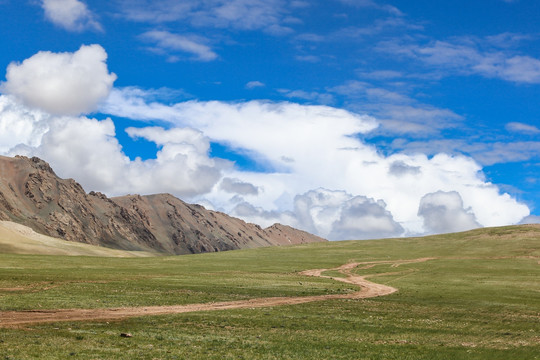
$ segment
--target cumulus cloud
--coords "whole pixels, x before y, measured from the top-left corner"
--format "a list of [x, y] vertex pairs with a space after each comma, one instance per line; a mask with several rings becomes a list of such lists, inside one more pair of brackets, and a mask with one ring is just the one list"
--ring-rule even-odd
[[41, 5], [45, 13], [45, 17], [56, 25], [70, 31], [82, 31], [88, 29], [103, 31], [100, 23], [95, 20], [95, 16], [87, 7], [85, 3], [78, 0], [43, 0]]
[[293, 212], [287, 211], [266, 210], [261, 207], [256, 207], [249, 203], [241, 200], [240, 203], [236, 204], [230, 213], [233, 216], [241, 218], [249, 222], [259, 224], [260, 226], [267, 227], [276, 223], [287, 224], [295, 227], [299, 227], [297, 223], [296, 216]]
[[0, 95], [0, 153], [6, 153], [18, 145], [23, 144], [26, 146], [38, 146], [43, 135], [49, 130], [48, 120], [50, 116], [40, 111], [28, 109], [13, 99], [4, 95]]
[[[153, 142], [161, 146], [155, 158], [141, 162], [136, 160], [132, 170], [132, 184], [144, 193], [159, 192], [169, 192], [183, 197], [196, 195], [208, 192], [221, 178], [221, 172], [231, 166], [228, 161], [209, 158], [210, 140], [199, 131], [189, 128], [178, 128], [167, 130], [157, 127], [147, 127], [143, 128], [131, 128], [125, 129], [132, 138], [140, 137]], [[153, 174], [147, 174], [148, 170]]]
[[[144, 95], [120, 90], [114, 92], [102, 111], [142, 121], [157, 119], [168, 121], [171, 127], [190, 127], [200, 131], [212, 141], [223, 145], [230, 151], [249, 157], [250, 161], [264, 165], [265, 172], [245, 171], [232, 168], [224, 175], [253, 185], [259, 189], [259, 194], [248, 201], [256, 209], [280, 213], [286, 211], [295, 213], [295, 197], [321, 187], [334, 191], [343, 191], [347, 194], [385, 201], [384, 208], [407, 233], [421, 233], [425, 232], [423, 218], [417, 214], [420, 201], [425, 193], [458, 191], [465, 206], [472, 209], [479, 224], [486, 226], [516, 223], [529, 214], [529, 208], [507, 194], [502, 193], [498, 187], [486, 181], [479, 164], [468, 156], [439, 153], [429, 157], [420, 153], [409, 154], [399, 153], [387, 156], [362, 140], [362, 134], [368, 134], [378, 127], [377, 121], [370, 117], [327, 106], [302, 105], [286, 102], [251, 101], [235, 103], [190, 101], [169, 105], [145, 101]], [[204, 198], [223, 211], [230, 212], [238, 205], [238, 199], [232, 201], [229, 194], [215, 186]], [[327, 228], [315, 227], [319, 234], [329, 235], [332, 231], [331, 224], [338, 219], [329, 217]], [[310, 224], [299, 217], [295, 220], [300, 224]], [[261, 215], [255, 219], [244, 217], [248, 221], [265, 218]], [[359, 232], [357, 239], [366, 236]], [[349, 199], [343, 196], [343, 203]]]
[[58, 173], [65, 177], [80, 178], [85, 186], [91, 189], [106, 189], [110, 191], [114, 183], [122, 178], [122, 170], [129, 162], [128, 158], [121, 153], [121, 147], [115, 136], [115, 128], [113, 122], [109, 119], [102, 121], [86, 118], [71, 118], [66, 117], [55, 119], [51, 122], [49, 131], [44, 135], [39, 146], [31, 150], [31, 155], [37, 155], [49, 161]]
[[463, 205], [463, 201], [459, 193], [455, 191], [448, 192], [440, 191], [427, 194], [421, 199], [418, 214], [419, 216], [423, 217], [425, 229], [429, 232], [436, 233], [445, 233], [469, 230], [481, 226], [477, 221], [475, 216], [471, 209], [465, 209]]
[[169, 144], [186, 144], [193, 146], [195, 151], [200, 153], [209, 152], [209, 144], [208, 140], [201, 132], [194, 129], [186, 128], [175, 128], [167, 130], [161, 127], [148, 127], [138, 128], [130, 127], [125, 130], [132, 139], [142, 138], [155, 143], [156, 144], [162, 146]]
[[365, 239], [400, 235], [404, 230], [393, 218], [390, 212], [386, 210], [386, 205], [384, 201], [371, 199], [364, 196], [353, 196], [343, 191], [333, 191], [320, 188], [297, 196], [294, 201], [295, 213], [298, 219], [298, 226], [302, 228], [332, 240], [355, 239]]
[[21, 63], [12, 63], [8, 66], [6, 74], [6, 82], [1, 84], [1, 90], [14, 96], [28, 106], [38, 108], [55, 115], [75, 115], [91, 112], [96, 109], [97, 104], [109, 95], [113, 84], [116, 79], [116, 74], [108, 72], [106, 61], [107, 55], [104, 49], [98, 45], [83, 46], [79, 50], [73, 53], [54, 53], [47, 51], [39, 52]]
[[400, 177], [404, 175], [415, 175], [420, 174], [421, 171], [419, 166], [411, 166], [406, 164], [405, 162], [398, 160], [399, 161], [395, 161], [390, 164], [389, 173], [390, 174], [395, 176]]
[[[197, 101], [189, 101], [168, 106], [156, 103], [146, 105], [144, 99], [116, 91], [113, 99], [106, 103], [102, 109], [103, 112], [141, 120], [159, 119], [168, 121], [177, 126], [186, 126], [198, 129], [215, 141], [239, 149], [248, 149], [254, 154], [259, 154], [261, 160], [269, 160], [278, 168], [286, 167], [295, 160], [295, 156], [300, 155], [311, 163], [316, 164], [318, 160], [307, 151], [317, 143], [340, 142], [343, 147], [359, 145], [349, 135], [365, 133], [377, 127], [377, 123], [373, 118], [326, 106], [306, 106], [288, 102], [278, 103], [262, 101], [252, 101], [241, 103], [228, 103], [216, 101], [203, 102]], [[298, 154], [298, 149], [305, 149]], [[297, 136], [302, 133], [306, 136]]]
[[[303, 105], [286, 102], [253, 101], [236, 103], [189, 101], [168, 105], [156, 102], [153, 93], [146, 99], [145, 91], [116, 89], [103, 107], [111, 114], [139, 120], [159, 119], [167, 123], [167, 128], [150, 127], [141, 121], [141, 127], [127, 128], [127, 132], [135, 141], [140, 138], [153, 142], [159, 147], [154, 160], [130, 159], [123, 153], [112, 121], [77, 117], [52, 116], [37, 110], [31, 110], [5, 96], [0, 97], [4, 104], [0, 112], [0, 125], [7, 127], [20, 117], [21, 128], [11, 130], [15, 140], [8, 144], [8, 154], [18, 153], [39, 156], [50, 162], [60, 176], [76, 178], [88, 190], [96, 190], [111, 194], [169, 192], [188, 201], [198, 201], [213, 204], [214, 208], [262, 225], [280, 222], [301, 228], [332, 239], [354, 238], [358, 239], [454, 230], [450, 223], [442, 221], [451, 215], [457, 217], [460, 229], [474, 225], [490, 226], [516, 223], [531, 213], [527, 207], [485, 180], [478, 163], [466, 156], [408, 154], [398, 153], [387, 156], [362, 140], [363, 136], [377, 128], [377, 122], [373, 118], [326, 106]], [[251, 162], [268, 164], [266, 172], [248, 171], [234, 167], [231, 162], [210, 156], [210, 142], [221, 143], [227, 150], [249, 157]]]
[[258, 195], [259, 191], [257, 187], [252, 184], [245, 182], [240, 181], [242, 180], [225, 177], [222, 181], [219, 188], [228, 193], [233, 193], [241, 195]]
[[354, 196], [344, 191], [330, 190], [319, 188], [294, 196], [294, 208], [290, 210], [265, 210], [264, 208], [255, 206], [248, 202], [242, 201], [236, 205], [231, 212], [232, 215], [243, 218], [247, 221], [254, 222], [267, 226], [277, 222], [287, 224], [332, 240], [357, 239], [369, 239], [402, 235], [404, 229], [393, 218], [391, 213], [387, 210], [384, 201], [371, 199], [364, 196]]
[[219, 56], [206, 44], [207, 40], [199, 36], [184, 36], [164, 31], [152, 30], [141, 35], [142, 39], [156, 44], [149, 50], [168, 55], [168, 61], [175, 62], [180, 59], [174, 55], [170, 55], [171, 51], [174, 53], [178, 51], [194, 55], [194, 60], [205, 61], [210, 61], [214, 60]]
[[530, 215], [521, 220], [520, 223], [521, 224], [540, 224], [540, 216]]
[[117, 139], [114, 123], [110, 119], [100, 120], [83, 117], [54, 117], [41, 112], [26, 109], [18, 103], [10, 102], [6, 96], [0, 96], [0, 129], [6, 128], [14, 122], [16, 126], [8, 128], [7, 135], [13, 135], [12, 140], [3, 142], [0, 154], [12, 156], [17, 154], [31, 156], [38, 156], [50, 162], [59, 176], [66, 178], [73, 178], [80, 182], [85, 189], [101, 191], [111, 195], [123, 195], [127, 193], [140, 193], [145, 194], [167, 192], [183, 197], [191, 197], [209, 192], [221, 179], [223, 171], [231, 167], [230, 163], [224, 160], [210, 158], [208, 154], [210, 146], [208, 139], [197, 130], [176, 128], [169, 130], [153, 127], [127, 129], [129, 135], [135, 139], [142, 138], [156, 143], [160, 149], [154, 159], [142, 160], [138, 158], [132, 161], [123, 153], [122, 148]]

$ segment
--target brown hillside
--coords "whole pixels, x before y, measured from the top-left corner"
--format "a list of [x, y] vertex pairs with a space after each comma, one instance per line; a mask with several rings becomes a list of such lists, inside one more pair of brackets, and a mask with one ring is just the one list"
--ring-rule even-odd
[[7, 220], [26, 225], [39, 233], [72, 241], [125, 250], [135, 250], [154, 251], [171, 254], [182, 254], [219, 251], [277, 245], [294, 244], [324, 241], [326, 240], [299, 230], [277, 224], [265, 229], [219, 212], [210, 211], [199, 205], [190, 205], [168, 194], [163, 194], [144, 196], [136, 195], [108, 198], [104, 194], [93, 192], [87, 194], [77, 182], [58, 178], [50, 166], [41, 159], [18, 156], [14, 158], [0, 156], [0, 220]]

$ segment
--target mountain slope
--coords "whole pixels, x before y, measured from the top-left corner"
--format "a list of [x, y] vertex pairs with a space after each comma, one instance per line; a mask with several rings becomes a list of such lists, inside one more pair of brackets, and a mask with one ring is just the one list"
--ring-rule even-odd
[[95, 192], [86, 193], [78, 183], [71, 179], [59, 179], [47, 162], [37, 158], [30, 158], [19, 156], [12, 158], [0, 156], [0, 220], [8, 220], [28, 226], [39, 233], [72, 241], [125, 250], [148, 251], [172, 254], [182, 254], [208, 252], [277, 245], [294, 244], [325, 241], [321, 238], [289, 227], [278, 225], [265, 229], [219, 212], [209, 211], [198, 205], [190, 205], [168, 194], [163, 194], [144, 196], [137, 195], [109, 198], [103, 194]]
[[36, 233], [30, 228], [23, 225], [7, 221], [0, 221], [0, 253], [19, 254], [61, 255], [80, 256], [121, 257], [142, 257], [157, 256], [153, 253], [140, 251], [126, 251], [63, 240]]

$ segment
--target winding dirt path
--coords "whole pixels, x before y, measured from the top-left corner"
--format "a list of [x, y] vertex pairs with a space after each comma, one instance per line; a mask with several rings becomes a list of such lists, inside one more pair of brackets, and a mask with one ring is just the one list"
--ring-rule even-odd
[[[249, 308], [257, 308], [299, 304], [332, 299], [361, 299], [387, 295], [396, 292], [396, 288], [376, 283], [366, 280], [367, 277], [395, 274], [389, 273], [361, 276], [351, 273], [356, 267], [363, 265], [368, 268], [381, 264], [390, 264], [394, 267], [404, 264], [416, 263], [430, 260], [434, 258], [420, 258], [422, 259], [349, 263], [333, 269], [319, 269], [303, 271], [302, 275], [327, 278], [359, 286], [360, 290], [354, 293], [297, 297], [280, 297], [258, 298], [247, 300], [182, 305], [164, 306], [131, 307], [96, 309], [69, 309], [47, 310], [12, 311], [0, 312], [0, 327], [10, 327], [30, 324], [69, 321], [115, 320], [133, 317], [151, 315], [174, 314], [191, 312]], [[333, 277], [322, 275], [325, 271], [338, 271], [347, 277]]]

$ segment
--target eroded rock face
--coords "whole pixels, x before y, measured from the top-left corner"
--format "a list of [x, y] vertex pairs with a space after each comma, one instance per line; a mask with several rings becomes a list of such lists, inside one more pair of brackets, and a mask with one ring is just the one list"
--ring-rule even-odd
[[324, 239], [290, 227], [277, 224], [265, 229], [219, 212], [210, 211], [199, 205], [190, 205], [168, 194], [162, 194], [145, 196], [133, 195], [111, 198], [97, 192], [86, 193], [78, 183], [71, 179], [59, 179], [47, 162], [37, 158], [18, 157], [12, 158], [0, 156], [0, 220], [9, 220], [23, 224], [32, 228], [37, 232], [67, 240], [127, 250], [138, 250], [153, 251], [171, 254], [182, 254], [221, 251], [265, 246], [295, 244], [324, 241]]

